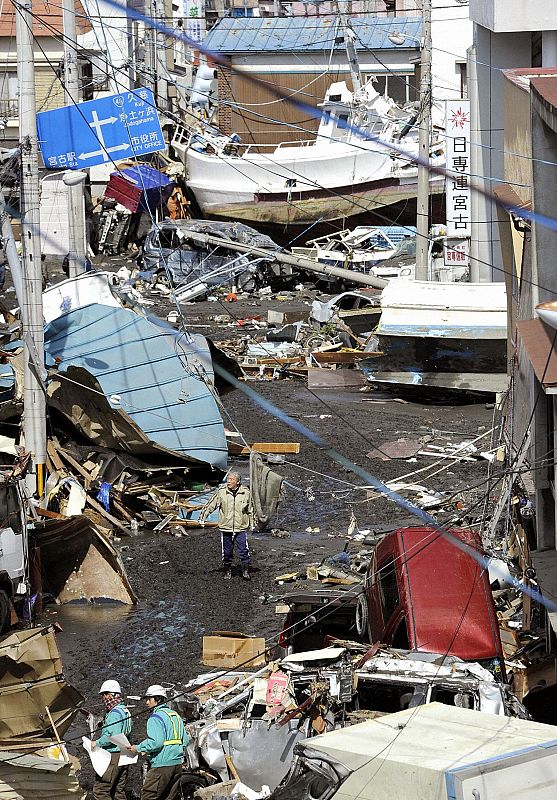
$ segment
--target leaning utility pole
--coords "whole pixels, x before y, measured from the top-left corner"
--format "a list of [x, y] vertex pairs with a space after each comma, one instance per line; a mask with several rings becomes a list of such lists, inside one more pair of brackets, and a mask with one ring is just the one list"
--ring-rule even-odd
[[431, 70], [432, 45], [431, 28], [431, 0], [422, 0], [423, 36], [420, 65], [420, 110], [419, 143], [418, 153], [420, 161], [418, 168], [416, 260], [415, 280], [428, 280], [429, 243], [429, 172], [432, 89]]
[[21, 147], [22, 175], [20, 187], [21, 205], [21, 238], [23, 245], [24, 306], [21, 310], [22, 318], [24, 349], [24, 426], [25, 448], [32, 453], [33, 469], [27, 474], [28, 489], [40, 497], [44, 494], [46, 465], [46, 420], [43, 311], [42, 306], [42, 280], [40, 234], [38, 158], [38, 140], [37, 136], [34, 61], [32, 26], [33, 21], [31, 0], [22, 0], [16, 7], [17, 68], [19, 87], [19, 132]]
[[[80, 181], [71, 180], [66, 181], [69, 210], [69, 277], [73, 278], [86, 271], [86, 241], [83, 184], [85, 174]], [[78, 69], [75, 0], [62, 0], [62, 8], [64, 43], [64, 78], [65, 104], [70, 105], [80, 103], [79, 73]]]
[[340, 26], [342, 31], [352, 82], [352, 86], [353, 94], [359, 94], [362, 84], [361, 73], [357, 54], [354, 42], [354, 33], [350, 25], [347, 10], [348, 3], [347, 0], [338, 0], [337, 4]]

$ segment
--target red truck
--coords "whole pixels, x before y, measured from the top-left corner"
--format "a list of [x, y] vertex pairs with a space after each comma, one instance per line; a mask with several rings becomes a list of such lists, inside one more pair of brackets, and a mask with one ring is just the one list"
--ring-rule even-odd
[[282, 652], [321, 648], [330, 636], [380, 643], [405, 650], [454, 655], [466, 661], [480, 661], [503, 676], [503, 656], [498, 624], [487, 572], [470, 553], [459, 548], [451, 538], [456, 538], [483, 554], [480, 537], [470, 529], [452, 529], [449, 537], [430, 527], [405, 527], [390, 532], [377, 544], [363, 586], [353, 586], [344, 592], [341, 588], [306, 590], [283, 596], [280, 609], [289, 608], [279, 643]]
[[359, 630], [367, 629], [371, 643], [379, 642], [403, 649], [453, 655], [468, 661], [484, 661], [497, 660], [502, 668], [503, 656], [498, 624], [487, 571], [472, 555], [459, 547], [451, 538], [455, 538], [484, 554], [479, 536], [469, 529], [451, 529], [449, 537], [430, 527], [407, 527], [392, 531], [377, 545], [366, 576], [365, 595], [361, 595], [357, 608]]

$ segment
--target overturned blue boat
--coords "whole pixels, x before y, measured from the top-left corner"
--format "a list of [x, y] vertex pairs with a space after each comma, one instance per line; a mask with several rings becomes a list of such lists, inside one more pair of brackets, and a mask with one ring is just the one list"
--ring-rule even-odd
[[227, 443], [213, 383], [213, 369], [207, 341], [203, 336], [180, 333], [155, 317], [147, 318], [129, 309], [92, 303], [78, 308], [53, 319], [45, 328], [45, 346], [47, 365], [50, 369], [47, 389], [49, 406], [56, 408], [88, 439], [100, 446], [122, 450], [158, 461], [179, 459], [191, 464], [205, 465], [224, 470], [227, 462]]

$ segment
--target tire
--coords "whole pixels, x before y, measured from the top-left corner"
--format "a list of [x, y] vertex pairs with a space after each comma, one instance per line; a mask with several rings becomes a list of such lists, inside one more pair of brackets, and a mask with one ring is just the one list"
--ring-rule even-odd
[[0, 590], [0, 634], [7, 632], [10, 627], [10, 602], [7, 594], [4, 590]]
[[355, 612], [355, 620], [356, 630], [360, 638], [366, 636], [368, 631], [368, 624], [369, 618], [367, 602], [367, 597], [363, 594], [359, 594]]
[[179, 794], [180, 800], [192, 800], [197, 789], [204, 788], [210, 784], [208, 780], [204, 775], [187, 774], [183, 774], [180, 780], [180, 792]]

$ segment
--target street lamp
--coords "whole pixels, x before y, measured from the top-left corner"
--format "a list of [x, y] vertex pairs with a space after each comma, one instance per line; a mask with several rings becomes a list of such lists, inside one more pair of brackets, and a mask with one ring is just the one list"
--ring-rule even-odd
[[84, 205], [83, 185], [87, 177], [87, 173], [77, 170], [67, 170], [63, 176], [63, 182], [68, 188], [69, 234], [69, 254], [68, 277], [74, 278], [86, 271], [86, 239]]

